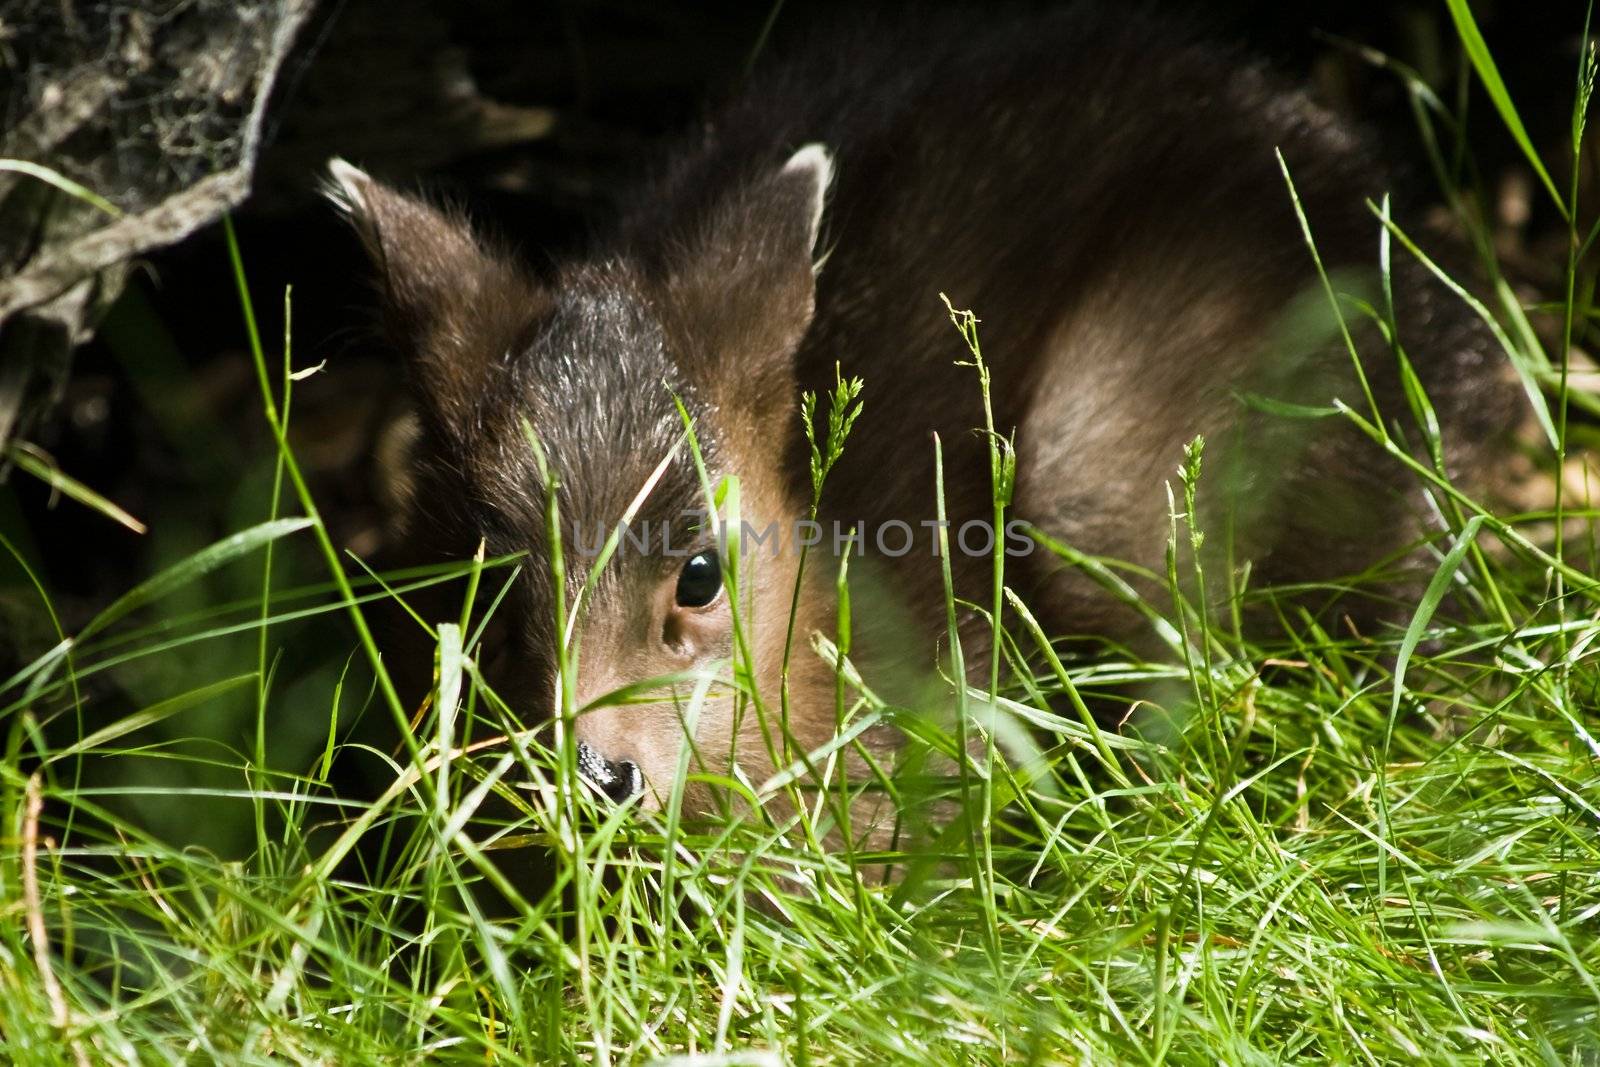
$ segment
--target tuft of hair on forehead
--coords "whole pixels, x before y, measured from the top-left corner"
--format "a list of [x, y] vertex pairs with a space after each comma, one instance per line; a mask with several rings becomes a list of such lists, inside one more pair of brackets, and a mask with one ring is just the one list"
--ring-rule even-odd
[[566, 485], [582, 487], [581, 498], [564, 505], [587, 512], [586, 518], [602, 525], [617, 522], [664, 457], [676, 451], [679, 458], [663, 472], [645, 507], [681, 510], [703, 504], [698, 480], [689, 457], [679, 402], [695, 421], [696, 435], [706, 462], [714, 464], [719, 450], [700, 388], [684, 377], [670, 355], [667, 336], [626, 264], [613, 263], [580, 270], [563, 279], [554, 306], [519, 362], [529, 419]]

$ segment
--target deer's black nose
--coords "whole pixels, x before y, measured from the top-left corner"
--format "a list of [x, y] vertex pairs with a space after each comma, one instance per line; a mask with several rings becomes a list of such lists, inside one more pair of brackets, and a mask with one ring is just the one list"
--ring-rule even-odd
[[579, 741], [577, 747], [579, 773], [592, 785], [613, 802], [622, 803], [643, 789], [642, 773], [634, 762], [626, 760], [614, 761], [606, 758], [586, 743]]

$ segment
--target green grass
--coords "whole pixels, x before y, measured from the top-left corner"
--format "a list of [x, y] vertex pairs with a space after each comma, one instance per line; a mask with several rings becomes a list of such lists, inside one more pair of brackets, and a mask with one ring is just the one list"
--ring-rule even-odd
[[[1009, 590], [980, 606], [1009, 626], [981, 685], [952, 694], [949, 723], [913, 716], [840, 683], [844, 730], [888, 717], [937, 750], [972, 753], [919, 799], [956, 798], [959, 814], [905, 850], [867, 855], [821, 848], [831, 812], [690, 826], [676, 815], [598, 810], [575, 788], [571, 745], [541, 746], [479, 681], [473, 660], [486, 618], [520, 560], [482, 560], [375, 581], [333, 545], [288, 444], [292, 357], [269, 367], [235, 255], [267, 417], [279, 446], [266, 510], [227, 541], [183, 555], [0, 686], [0, 1041], [16, 1063], [129, 1062], [864, 1062], [1600, 1062], [1600, 606], [1592, 547], [1559, 532], [1586, 513], [1558, 494], [1547, 514], [1497, 516], [1437, 474], [1428, 438], [1406, 451], [1384, 423], [1345, 411], [1428, 485], [1451, 529], [1432, 546], [1436, 576], [1397, 612], [1402, 624], [1360, 636], [1284, 603], [1279, 636], [1244, 638], [1230, 613], [1195, 607], [1179, 591], [1230, 576], [1191, 573], [1187, 516], [1205, 484], [1200, 446], [1174, 472], [1168, 599], [1145, 606], [1172, 648], [1165, 663], [1049, 643]], [[1561, 204], [1574, 238], [1552, 352], [1502, 282], [1486, 310], [1545, 407], [1552, 468], [1567, 451], [1570, 408], [1594, 409], [1568, 378], [1571, 345], [1589, 335], [1587, 245], [1574, 183]], [[456, 619], [428, 621], [438, 652], [436, 697], [422, 711], [402, 705], [363, 620], [373, 601], [464, 575], [469, 592]], [[807, 410], [819, 487], [849, 423], [849, 386]], [[1080, 698], [1135, 682], [1151, 697], [1124, 734], [1099, 729]], [[849, 633], [794, 636], [794, 656], [825, 654], [848, 676]], [[1447, 193], [1488, 249], [1464, 173], [1439, 152]], [[359, 741], [362, 717], [392, 717], [406, 746], [377, 752]], [[1470, 58], [1508, 122], [1517, 113], [1474, 31]], [[355, 764], [381, 783], [376, 803], [345, 796], [335, 770]], [[997, 517], [1005, 515], [1009, 447], [992, 435]], [[1431, 144], [1447, 144], [1454, 130], [1429, 96], [1419, 108]], [[1115, 585], [1118, 570], [1054, 546]], [[983, 379], [975, 326], [956, 315], [970, 342]], [[1399, 232], [1384, 257], [1411, 254]], [[734, 485], [707, 488], [737, 507]]]

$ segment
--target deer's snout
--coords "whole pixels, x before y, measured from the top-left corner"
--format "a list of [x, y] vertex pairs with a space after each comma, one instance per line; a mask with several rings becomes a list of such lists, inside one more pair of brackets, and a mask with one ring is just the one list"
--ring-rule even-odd
[[629, 760], [611, 760], [583, 741], [579, 741], [577, 745], [578, 769], [583, 778], [614, 803], [622, 803], [643, 790], [643, 776], [637, 764]]

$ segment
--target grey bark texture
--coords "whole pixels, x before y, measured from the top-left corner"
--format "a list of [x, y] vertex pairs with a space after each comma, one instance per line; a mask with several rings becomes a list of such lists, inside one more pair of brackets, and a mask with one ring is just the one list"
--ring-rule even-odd
[[119, 291], [130, 258], [177, 241], [241, 203], [249, 193], [271, 88], [313, 0], [197, 0], [179, 5], [160, 0], [5, 0], [0, 3], [0, 453], [59, 397], [75, 346], [91, 335], [95, 322]]

